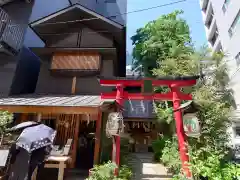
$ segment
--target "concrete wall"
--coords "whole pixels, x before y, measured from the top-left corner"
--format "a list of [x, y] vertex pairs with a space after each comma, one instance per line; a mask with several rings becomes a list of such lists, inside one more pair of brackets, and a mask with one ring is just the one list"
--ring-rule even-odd
[[[240, 77], [240, 66], [238, 65], [237, 65], [235, 57], [240, 52], [240, 48], [239, 44], [240, 40], [240, 24], [236, 25], [235, 30], [232, 36], [233, 37], [230, 37], [228, 31], [232, 24], [236, 16], [240, 9], [240, 1], [238, 0], [230, 0], [225, 13], [223, 12], [222, 7], [224, 3], [225, 0], [212, 0], [208, 1], [212, 4], [212, 6], [214, 14], [214, 18], [216, 21], [216, 25], [218, 29], [219, 35], [219, 40], [222, 46], [223, 50], [226, 54], [227, 56], [226, 58], [229, 70], [230, 83], [230, 87], [234, 92], [234, 97], [237, 107], [237, 108], [233, 113], [231, 119], [233, 120], [232, 125], [229, 129], [228, 132], [231, 136], [231, 140], [228, 144], [233, 145], [240, 144], [240, 140], [239, 137], [236, 137], [236, 132], [235, 128], [240, 126], [240, 85], [239, 81]], [[203, 12], [203, 19], [205, 18]]]
[[1, 60], [0, 67], [0, 95], [7, 95], [9, 94], [12, 83], [16, 68], [17, 64], [17, 60], [10, 56], [0, 55], [0, 62]]
[[240, 45], [239, 47], [240, 37], [240, 24], [237, 25], [234, 32], [232, 37], [229, 36], [228, 31], [232, 24], [236, 16], [240, 9], [240, 1], [238, 0], [231, 0], [225, 13], [222, 11], [222, 7], [224, 2], [224, 0], [211, 0], [211, 1], [215, 15], [217, 27], [219, 32], [219, 36], [224, 52], [226, 52], [228, 56], [227, 57], [229, 69], [229, 75], [231, 79], [231, 86], [235, 93], [234, 94], [236, 103], [239, 107], [240, 110], [240, 85], [239, 81], [240, 77], [240, 69], [239, 71], [240, 66], [237, 66], [236, 62], [235, 57], [240, 51]]
[[[83, 6], [87, 7], [87, 8], [92, 10], [106, 17], [108, 17], [113, 20], [121, 24], [125, 24], [126, 26], [126, 14], [123, 13], [127, 12], [127, 0], [116, 0], [116, 2], [114, 3], [108, 3], [104, 2], [107, 0], [70, 0], [73, 4], [78, 3]], [[110, 0], [112, 1], [114, 0]]]
[[[68, 0], [51, 0], [51, 4], [49, 0], [34, 0], [34, 6], [33, 6], [31, 15], [29, 19], [29, 22], [32, 22], [49, 15], [69, 6], [70, 6], [70, 4]], [[44, 43], [28, 26], [26, 33], [24, 41], [24, 45], [27, 47], [44, 47], [45, 44]]]
[[[18, 55], [14, 56], [7, 55], [2, 53], [0, 55], [0, 91], [0, 95], [17, 94], [25, 92], [26, 93], [31, 92], [34, 87], [34, 83], [37, 80], [31, 78], [36, 69], [37, 72], [39, 70], [35, 68], [35, 64], [40, 63], [35, 59], [30, 59], [25, 57], [30, 56], [26, 54], [31, 52], [23, 48]], [[28, 24], [32, 11], [33, 3], [28, 4], [23, 1], [15, 1], [0, 7], [5, 10], [10, 16], [13, 21], [20, 26], [22, 26], [26, 31]], [[20, 43], [23, 44], [23, 41]]]
[[16, 68], [15, 74], [13, 78], [13, 80], [10, 91], [10, 94], [15, 94], [13, 95], [19, 94], [23, 94], [34, 93], [37, 81], [40, 68], [40, 59], [27, 48], [25, 47], [23, 47], [21, 52], [19, 58]]

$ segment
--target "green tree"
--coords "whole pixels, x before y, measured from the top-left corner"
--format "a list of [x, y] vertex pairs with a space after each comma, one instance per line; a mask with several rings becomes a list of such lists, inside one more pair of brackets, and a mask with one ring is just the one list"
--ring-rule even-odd
[[[188, 93], [192, 93], [196, 103], [201, 106], [197, 115], [200, 120], [202, 130], [200, 138], [188, 138], [188, 141], [193, 174], [197, 177], [200, 175], [206, 176], [211, 180], [215, 180], [217, 176], [224, 180], [229, 180], [234, 176], [239, 175], [239, 168], [233, 164], [224, 162], [229, 149], [228, 145], [229, 137], [227, 133], [227, 129], [230, 125], [229, 114], [232, 110], [235, 104], [233, 99], [231, 90], [229, 90], [229, 80], [226, 63], [224, 61], [227, 57], [222, 53], [212, 53], [208, 48], [204, 47], [199, 50], [194, 49], [191, 40], [189, 28], [185, 20], [178, 17], [183, 11], [176, 11], [170, 14], [161, 16], [160, 18], [147, 24], [144, 28], [139, 29], [136, 34], [132, 38], [134, 46], [133, 55], [135, 59], [135, 65], [143, 65], [144, 71], [147, 76], [161, 77], [164, 76], [175, 76], [198, 75], [202, 73], [206, 75], [204, 79], [200, 79], [195, 87], [187, 88], [183, 88], [182, 91]], [[174, 124], [172, 113], [172, 104], [168, 102], [156, 104], [158, 119], [167, 121], [170, 124]], [[177, 148], [172, 148], [176, 141], [172, 137], [172, 143], [167, 143], [166, 148], [163, 152], [162, 159], [164, 163], [168, 165], [173, 169], [180, 169], [172, 166], [179, 166], [179, 158], [171, 158], [168, 154], [170, 148], [176, 152]], [[169, 88], [161, 88], [156, 91], [169, 91]], [[217, 173], [224, 171], [228, 176], [222, 176]], [[213, 165], [206, 168], [204, 164]]]
[[176, 11], [170, 14], [161, 16], [160, 18], [147, 24], [142, 28], [138, 29], [136, 33], [131, 39], [134, 46], [133, 53], [133, 58], [135, 59], [134, 64], [136, 66], [143, 65], [143, 69], [146, 76], [151, 76], [153, 75], [151, 71], [155, 68], [160, 66], [160, 62], [165, 60], [170, 54], [173, 55], [177, 53], [181, 49], [182, 52], [184, 48], [185, 53], [187, 54], [191, 53], [193, 49], [191, 41], [190, 32], [189, 27], [184, 19], [180, 18], [179, 19], [179, 15], [183, 13], [183, 11]]
[[2, 145], [3, 139], [6, 132], [7, 127], [11, 122], [12, 124], [13, 119], [13, 115], [10, 113], [6, 111], [0, 111], [0, 135], [1, 133], [0, 145]]

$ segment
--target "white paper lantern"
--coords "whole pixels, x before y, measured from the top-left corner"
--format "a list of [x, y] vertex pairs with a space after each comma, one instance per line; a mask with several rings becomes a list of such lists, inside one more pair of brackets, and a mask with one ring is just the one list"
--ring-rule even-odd
[[113, 112], [108, 115], [108, 118], [106, 126], [106, 133], [108, 137], [117, 136], [118, 136], [125, 131], [124, 130], [123, 116], [121, 112]]

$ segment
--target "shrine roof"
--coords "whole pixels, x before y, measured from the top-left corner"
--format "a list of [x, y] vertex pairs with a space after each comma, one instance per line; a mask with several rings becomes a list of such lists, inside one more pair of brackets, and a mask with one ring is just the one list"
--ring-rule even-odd
[[100, 96], [86, 95], [46, 95], [34, 94], [30, 94], [28, 95], [10, 96], [4, 97], [0, 97], [0, 109], [5, 110], [7, 110], [11, 112], [24, 113], [24, 112], [31, 113], [38, 113], [43, 112], [41, 113], [50, 112], [60, 112], [69, 114], [70, 113], [74, 114], [74, 113], [78, 114], [85, 113], [91, 113], [96, 114], [100, 106], [102, 106], [105, 102], [108, 103], [113, 103], [114, 101], [115, 100], [102, 101]]

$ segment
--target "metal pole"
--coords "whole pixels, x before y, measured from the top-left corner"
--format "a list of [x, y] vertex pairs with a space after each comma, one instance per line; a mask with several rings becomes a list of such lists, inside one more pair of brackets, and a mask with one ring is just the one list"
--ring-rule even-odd
[[174, 113], [176, 124], [176, 130], [178, 139], [179, 149], [180, 158], [182, 162], [182, 169], [187, 178], [191, 179], [192, 177], [191, 170], [190, 172], [189, 165], [189, 161], [188, 150], [186, 144], [186, 136], [184, 130], [182, 114], [181, 110], [177, 110], [180, 106], [180, 102], [181, 100], [178, 95], [179, 90], [177, 87], [173, 87], [171, 88], [173, 95], [173, 105]]
[[[113, 155], [112, 153], [113, 163], [114, 161], [119, 168], [120, 162], [120, 136], [114, 136], [113, 147]], [[117, 84], [116, 88], [117, 90], [116, 97], [116, 101], [119, 105], [121, 108], [124, 104], [124, 88], [122, 84]], [[116, 169], [115, 173], [117, 176], [118, 172], [118, 169]], [[120, 111], [122, 110], [117, 110]]]

